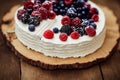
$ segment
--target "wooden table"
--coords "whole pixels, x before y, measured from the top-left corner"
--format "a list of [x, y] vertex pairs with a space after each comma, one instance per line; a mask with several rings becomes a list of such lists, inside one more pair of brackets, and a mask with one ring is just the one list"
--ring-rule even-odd
[[[120, 58], [120, 43], [118, 49], [116, 51], [109, 59], [104, 62], [89, 68], [81, 70], [57, 70], [51, 71], [39, 69], [36, 67], [30, 66], [32, 65], [27, 64], [16, 57], [5, 44], [3, 39], [2, 38], [0, 33], [0, 80], [31, 80], [29, 79], [34, 80], [32, 79], [39, 80], [120, 80], [120, 62], [119, 64]], [[116, 16], [118, 20], [117, 21], [120, 27], [120, 0], [91, 0], [94, 2], [98, 4], [106, 6], [113, 10], [113, 11]], [[0, 24], [1, 22], [2, 16], [14, 5], [18, 4], [23, 2], [20, 0], [14, 1], [16, 0], [0, 0]], [[31, 74], [35, 75], [33, 73], [37, 74], [34, 76], [30, 76]], [[21, 74], [21, 70], [23, 72], [24, 74]], [[33, 68], [33, 70], [30, 70], [30, 68]], [[23, 67], [23, 65], [25, 66], [27, 67]], [[24, 71], [26, 70], [27, 72]]]

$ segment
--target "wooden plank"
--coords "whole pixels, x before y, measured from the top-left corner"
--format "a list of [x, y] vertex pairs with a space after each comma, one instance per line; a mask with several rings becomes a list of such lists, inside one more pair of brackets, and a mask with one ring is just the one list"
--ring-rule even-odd
[[103, 73], [104, 80], [120, 80], [120, 62], [119, 64], [120, 58], [120, 52], [116, 51], [118, 52], [116, 53], [108, 60], [104, 63], [101, 64], [102, 73]]
[[20, 68], [19, 59], [9, 50], [7, 46], [3, 45], [1, 46], [0, 47], [0, 80], [20, 80], [21, 76], [20, 78]]
[[99, 68], [99, 66], [97, 65], [87, 69], [79, 70], [51, 70], [53, 71], [48, 70], [44, 70], [40, 68], [32, 66], [22, 61], [21, 64], [21, 80], [40, 80], [38, 79], [43, 80], [102, 80], [101, 74]]

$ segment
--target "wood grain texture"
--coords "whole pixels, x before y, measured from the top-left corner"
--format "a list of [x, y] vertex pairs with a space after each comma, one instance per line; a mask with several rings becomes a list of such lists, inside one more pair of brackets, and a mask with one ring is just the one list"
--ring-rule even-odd
[[99, 68], [99, 66], [97, 65], [91, 68], [86, 69], [82, 70], [51, 70], [53, 71], [49, 70], [43, 70], [43, 69], [32, 66], [22, 61], [21, 66], [22, 74], [21, 79], [24, 80], [102, 80], [101, 74]]

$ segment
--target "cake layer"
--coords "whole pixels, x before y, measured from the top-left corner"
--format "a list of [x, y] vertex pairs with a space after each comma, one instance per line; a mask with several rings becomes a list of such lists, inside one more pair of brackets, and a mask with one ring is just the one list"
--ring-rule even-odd
[[63, 58], [74, 57], [83, 57], [94, 52], [101, 47], [104, 41], [105, 35], [105, 19], [103, 11], [96, 5], [93, 3], [89, 1], [88, 3], [90, 3], [92, 7], [96, 7], [99, 11], [99, 22], [95, 23], [97, 24], [96, 35], [95, 37], [83, 36], [76, 40], [74, 40], [69, 37], [68, 36], [68, 40], [65, 42], [61, 41], [59, 38], [59, 34], [55, 34], [54, 38], [52, 39], [47, 39], [43, 37], [43, 32], [47, 29], [52, 29], [54, 27], [62, 28], [59, 26], [62, 26], [61, 22], [62, 16], [58, 15], [54, 20], [49, 20], [49, 19], [42, 21], [40, 25], [35, 28], [37, 29], [33, 32], [30, 32], [28, 29], [28, 24], [24, 24], [16, 18], [17, 12], [15, 15], [15, 32], [17, 36], [17, 37], [20, 41], [21, 42], [30, 49], [34, 50], [38, 52], [42, 53], [47, 56]]

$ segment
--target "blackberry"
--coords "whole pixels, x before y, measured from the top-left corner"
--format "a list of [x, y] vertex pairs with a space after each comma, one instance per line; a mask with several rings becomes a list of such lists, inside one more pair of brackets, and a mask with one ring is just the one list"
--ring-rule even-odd
[[82, 26], [84, 27], [87, 26], [85, 27], [89, 26], [89, 21], [85, 19], [84, 19], [82, 23]]
[[77, 31], [81, 36], [85, 35], [85, 30], [81, 27], [76, 28], [74, 31]]
[[22, 13], [21, 20], [24, 24], [28, 23], [28, 20], [30, 17], [28, 13], [24, 13], [23, 15]]
[[73, 31], [71, 27], [69, 26], [71, 25], [63, 25], [61, 29], [60, 30], [61, 33], [67, 33], [65, 34], [70, 35]]
[[41, 23], [40, 22], [39, 18], [35, 17], [30, 17], [28, 20], [29, 25], [30, 24], [34, 24], [33, 25], [37, 26]]
[[32, 8], [28, 8], [27, 11], [28, 14], [30, 14], [34, 11], [33, 10]]

